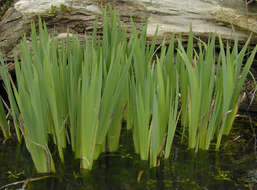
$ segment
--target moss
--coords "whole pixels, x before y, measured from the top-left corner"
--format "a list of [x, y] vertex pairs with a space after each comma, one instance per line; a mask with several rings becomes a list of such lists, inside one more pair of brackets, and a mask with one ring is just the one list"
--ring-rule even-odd
[[7, 1], [3, 0], [0, 0], [0, 21], [1, 21], [3, 16], [8, 9], [9, 8], [11, 7], [14, 1], [15, 0], [5, 0]]
[[50, 9], [46, 11], [48, 12], [47, 13], [51, 14], [55, 14], [58, 10], [58, 8], [57, 7], [52, 5]]
[[52, 5], [50, 9], [46, 11], [48, 12], [46, 13], [52, 14], [56, 14], [58, 12], [63, 12], [70, 11], [71, 7], [68, 6], [64, 4], [61, 4], [59, 7], [55, 6]]
[[69, 11], [71, 7], [68, 6], [64, 4], [61, 4], [60, 6], [60, 10], [64, 12], [67, 11]]

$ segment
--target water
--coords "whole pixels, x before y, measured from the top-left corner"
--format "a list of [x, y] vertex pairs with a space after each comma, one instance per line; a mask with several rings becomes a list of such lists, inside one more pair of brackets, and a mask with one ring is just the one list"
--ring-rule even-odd
[[[130, 139], [130, 134], [124, 130], [120, 150], [115, 153], [103, 154], [94, 164], [93, 171], [79, 171], [79, 160], [74, 160], [71, 152], [67, 150], [65, 164], [56, 164], [57, 171], [54, 178], [43, 179], [35, 182], [28, 183], [25, 189], [34, 190], [65, 190], [63, 189], [72, 190], [140, 190], [144, 189], [151, 190], [162, 190], [166, 189], [179, 190], [196, 190], [200, 189], [207, 190], [224, 190], [257, 189], [257, 164], [256, 155], [253, 150], [252, 140], [252, 135], [249, 131], [249, 125], [236, 124], [235, 130], [224, 143], [225, 150], [222, 150], [218, 153], [213, 151], [203, 152], [196, 154], [186, 149], [186, 147], [178, 143], [173, 146], [172, 155], [169, 160], [162, 161], [160, 167], [149, 169], [147, 162], [139, 160], [138, 156], [133, 153], [133, 146]], [[13, 182], [23, 180], [27, 178], [34, 178], [40, 176], [49, 175], [47, 174], [37, 174], [25, 146], [18, 146], [13, 142], [8, 141], [6, 145], [0, 145], [0, 186]], [[13, 189], [18, 190], [23, 185], [18, 185], [5, 189], [9, 190]]]

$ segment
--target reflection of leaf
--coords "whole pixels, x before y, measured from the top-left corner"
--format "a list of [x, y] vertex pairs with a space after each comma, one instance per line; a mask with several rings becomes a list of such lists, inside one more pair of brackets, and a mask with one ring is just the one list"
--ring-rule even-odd
[[126, 155], [122, 155], [121, 158], [133, 159], [133, 155], [131, 154], [124, 154]]
[[249, 171], [247, 177], [248, 175], [249, 182], [256, 183], [257, 183], [257, 170], [253, 170]]
[[73, 172], [73, 177], [76, 179], [81, 178], [81, 174], [76, 172]]
[[216, 178], [215, 179], [219, 180], [232, 181], [230, 178], [230, 172], [228, 171], [224, 171], [219, 169], [218, 171], [218, 175], [214, 177]]
[[13, 171], [10, 171], [6, 172], [8, 173], [8, 178], [13, 178], [17, 179], [21, 177], [22, 174], [23, 176], [24, 172], [17, 172], [16, 170], [12, 172]]

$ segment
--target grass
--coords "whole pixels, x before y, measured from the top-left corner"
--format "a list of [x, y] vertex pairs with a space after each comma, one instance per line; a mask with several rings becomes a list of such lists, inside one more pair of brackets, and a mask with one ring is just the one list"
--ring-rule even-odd
[[[128, 130], [132, 130], [135, 152], [139, 154], [142, 160], [149, 160], [151, 167], [157, 166], [160, 159], [167, 159], [170, 155], [176, 129], [183, 131], [182, 138], [188, 139], [188, 147], [197, 151], [201, 149], [208, 150], [212, 142], [216, 141], [216, 151], [220, 147], [222, 136], [229, 134], [238, 109], [242, 87], [257, 50], [257, 46], [252, 52], [245, 65], [243, 62], [250, 38], [241, 51], [237, 50], [237, 39], [231, 51], [227, 44], [225, 49], [223, 42], [219, 36], [220, 53], [216, 54], [215, 45], [216, 35], [211, 36], [207, 43], [197, 40], [199, 52], [193, 48], [194, 40], [193, 32], [191, 31], [186, 49], [182, 44], [181, 40], [172, 36], [168, 47], [163, 43], [157, 47], [157, 30], [151, 45], [146, 42], [146, 27], [139, 33], [133, 26], [130, 35], [119, 25], [119, 17], [114, 13], [110, 11], [108, 20], [107, 11], [104, 11], [102, 40], [98, 39], [96, 25], [91, 39], [85, 35], [86, 42], [82, 45], [76, 37], [67, 36], [65, 40], [59, 42], [53, 37], [48, 34], [45, 24], [39, 22], [39, 34], [36, 33], [36, 27], [32, 23], [31, 36], [32, 42], [29, 46], [25, 36], [21, 45], [21, 55], [15, 58], [15, 75], [18, 82], [14, 82], [2, 57], [0, 57], [1, 66], [0, 71], [9, 100], [5, 110], [0, 100], [0, 125], [4, 138], [8, 138], [10, 129], [6, 119], [6, 109], [10, 114], [14, 124], [17, 138], [20, 142], [24, 140], [38, 172], [54, 172], [55, 168], [49, 143], [54, 142], [57, 152], [62, 163], [66, 160], [62, 151], [70, 145], [76, 157], [81, 160], [80, 168], [91, 169], [94, 161], [102, 152], [118, 150], [123, 119]], [[177, 128], [180, 120], [183, 128]], [[178, 48], [174, 47], [178, 40]], [[218, 55], [218, 61], [214, 60]]]
[[[10, 133], [9, 126], [6, 118], [6, 114], [2, 100], [0, 100], [0, 128], [1, 128], [4, 139], [8, 139], [9, 138], [11, 134]], [[1, 95], [0, 97], [1, 99]]]
[[188, 139], [189, 148], [194, 148], [197, 152], [198, 148], [208, 150], [211, 142], [217, 136], [216, 150], [219, 149], [221, 141], [223, 135], [228, 135], [230, 131], [238, 109], [242, 87], [250, 68], [257, 50], [257, 47], [254, 48], [245, 65], [243, 65], [243, 60], [245, 56], [250, 37], [240, 52], [237, 51], [238, 43], [236, 38], [232, 51], [227, 44], [225, 54], [224, 46], [221, 37], [219, 36], [220, 53], [218, 55], [218, 63], [215, 65], [215, 36], [212, 37], [206, 45], [204, 42], [199, 41], [199, 53], [194, 52], [192, 48], [193, 37], [191, 32], [187, 53], [184, 49], [180, 41], [178, 51], [182, 61], [180, 64], [184, 68], [180, 70], [182, 76], [187, 76], [180, 82], [187, 86], [187, 89], [181, 88], [182, 100], [182, 112], [187, 120], [183, 120], [183, 124], [188, 128], [189, 140]]

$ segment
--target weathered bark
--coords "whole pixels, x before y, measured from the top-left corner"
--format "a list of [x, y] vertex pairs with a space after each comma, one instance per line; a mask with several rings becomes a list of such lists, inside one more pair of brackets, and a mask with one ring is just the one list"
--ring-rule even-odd
[[[209, 4], [196, 1], [186, 0], [193, 5], [186, 7], [182, 4], [174, 0], [162, 0], [158, 2], [148, 3], [151, 1], [143, 0], [138, 0], [132, 1], [126, 0], [122, 1], [120, 0], [90, 1], [74, 0], [71, 2], [67, 2], [66, 6], [69, 6], [64, 10], [57, 9], [55, 10], [48, 10], [49, 13], [44, 12], [38, 13], [29, 12], [26, 8], [21, 9], [20, 6], [15, 6], [23, 12], [20, 12], [12, 6], [6, 13], [0, 23], [0, 50], [8, 60], [12, 60], [14, 50], [18, 50], [17, 46], [22, 38], [24, 33], [29, 35], [31, 22], [38, 20], [37, 14], [40, 14], [41, 18], [45, 21], [51, 32], [63, 33], [66, 33], [68, 27], [71, 33], [81, 35], [92, 30], [93, 24], [96, 19], [99, 15], [99, 2], [105, 5], [110, 4], [121, 16], [121, 22], [128, 27], [130, 22], [130, 17], [132, 17], [135, 23], [140, 28], [148, 22], [147, 36], [150, 42], [158, 24], [159, 30], [159, 39], [167, 38], [174, 33], [181, 34], [186, 39], [189, 29], [190, 21], [192, 24], [194, 33], [203, 39], [207, 39], [210, 33], [218, 32], [226, 39], [233, 40], [234, 36], [238, 36], [242, 44], [248, 37], [249, 32], [254, 32], [253, 38], [251, 43], [252, 47], [257, 41], [257, 14], [247, 13], [249, 16], [245, 15], [246, 13], [229, 8], [217, 8], [216, 4]], [[233, 32], [230, 24], [227, 23], [231, 23], [245, 29], [240, 31]], [[196, 6], [203, 6], [203, 8], [199, 8]], [[91, 9], [87, 8], [91, 5]]]
[[[80, 8], [69, 8], [68, 6], [66, 10], [58, 10], [52, 13], [40, 13], [40, 18], [45, 22], [48, 27], [50, 34], [60, 34], [67, 33], [67, 29], [69, 29], [69, 33], [76, 34], [79, 36], [84, 36], [85, 33], [89, 33], [92, 31], [94, 23], [98, 17], [99, 30], [101, 27], [101, 16], [95, 12], [90, 11], [86, 9]], [[36, 13], [30, 14], [23, 14], [18, 11], [12, 6], [6, 13], [0, 23], [0, 51], [7, 60], [8, 62], [13, 60], [14, 51], [19, 52], [19, 43], [25, 33], [29, 37], [32, 22], [38, 23], [38, 16]], [[136, 16], [140, 14], [140, 10], [133, 10], [127, 6], [125, 10], [121, 10], [120, 19], [121, 17], [121, 23], [125, 26], [129, 26], [131, 16], [138, 29], [146, 23], [146, 16]], [[118, 4], [114, 4], [114, 7], [118, 6]]]

